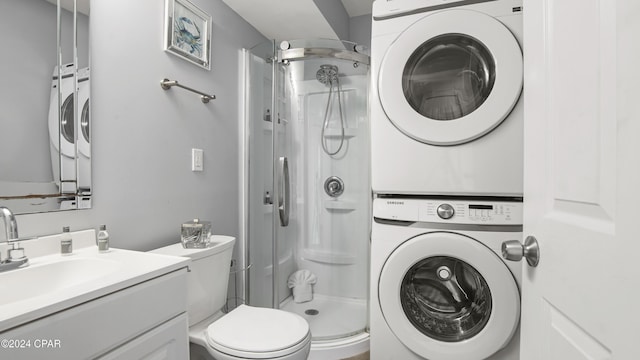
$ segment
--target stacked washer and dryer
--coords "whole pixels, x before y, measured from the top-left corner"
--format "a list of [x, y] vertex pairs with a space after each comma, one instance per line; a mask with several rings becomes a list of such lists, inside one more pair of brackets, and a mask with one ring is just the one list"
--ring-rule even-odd
[[519, 358], [520, 288], [521, 264], [504, 262], [500, 255], [502, 242], [522, 238], [523, 123], [522, 0], [376, 0], [373, 5], [372, 44], [372, 89], [371, 108], [373, 216], [371, 254], [371, 311], [370, 326], [371, 360], [405, 360], [418, 359], [441, 360], [515, 360]]

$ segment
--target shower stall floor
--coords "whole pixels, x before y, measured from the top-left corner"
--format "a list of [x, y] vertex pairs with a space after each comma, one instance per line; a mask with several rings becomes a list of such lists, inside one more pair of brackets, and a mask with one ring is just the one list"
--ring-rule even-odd
[[367, 301], [364, 299], [359, 299], [335, 297], [318, 294], [314, 294], [312, 301], [301, 303], [295, 303], [291, 296], [281, 303], [281, 309], [298, 314], [306, 319], [310, 326], [313, 340], [325, 340], [341, 338], [363, 332], [367, 324]]

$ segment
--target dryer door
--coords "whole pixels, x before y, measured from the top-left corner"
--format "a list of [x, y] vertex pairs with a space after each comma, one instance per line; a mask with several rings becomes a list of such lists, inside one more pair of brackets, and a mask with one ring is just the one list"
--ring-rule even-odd
[[488, 133], [500, 124], [509, 114], [520, 96], [523, 82], [523, 66], [522, 53], [517, 41], [508, 28], [494, 18], [480, 12], [465, 10], [447, 10], [428, 15], [408, 27], [389, 47], [382, 61], [377, 85], [381, 103], [388, 118], [401, 132], [414, 139], [431, 145], [455, 145], [471, 141]]
[[403, 243], [390, 254], [382, 269], [378, 286], [379, 300], [382, 313], [389, 327], [399, 340], [412, 351], [425, 358], [431, 359], [448, 360], [477, 358], [484, 359], [507, 345], [517, 328], [520, 315], [520, 297], [516, 281], [507, 267], [497, 254], [476, 240], [460, 234], [445, 232], [434, 232], [417, 236]]

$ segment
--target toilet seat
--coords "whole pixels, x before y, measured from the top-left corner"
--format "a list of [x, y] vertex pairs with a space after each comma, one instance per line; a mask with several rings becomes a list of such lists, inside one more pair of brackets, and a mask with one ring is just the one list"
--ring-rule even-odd
[[222, 353], [239, 358], [262, 359], [270, 359], [282, 357], [298, 352], [308, 346], [310, 339], [309, 325], [303, 318], [297, 315], [280, 310], [241, 305], [209, 326], [206, 331], [206, 339], [209, 346]]

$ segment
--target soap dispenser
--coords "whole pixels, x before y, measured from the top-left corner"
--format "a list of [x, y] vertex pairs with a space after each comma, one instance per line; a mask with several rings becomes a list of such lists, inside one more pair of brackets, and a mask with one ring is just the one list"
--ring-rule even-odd
[[68, 226], [64, 226], [62, 231], [61, 238], [60, 247], [61, 245], [61, 255], [70, 255], [74, 252], [73, 251], [72, 237], [70, 233], [70, 229]]
[[102, 253], [103, 252], [108, 252], [109, 250], [109, 235], [106, 229], [106, 225], [100, 225], [99, 230], [97, 237], [97, 239], [98, 251]]

